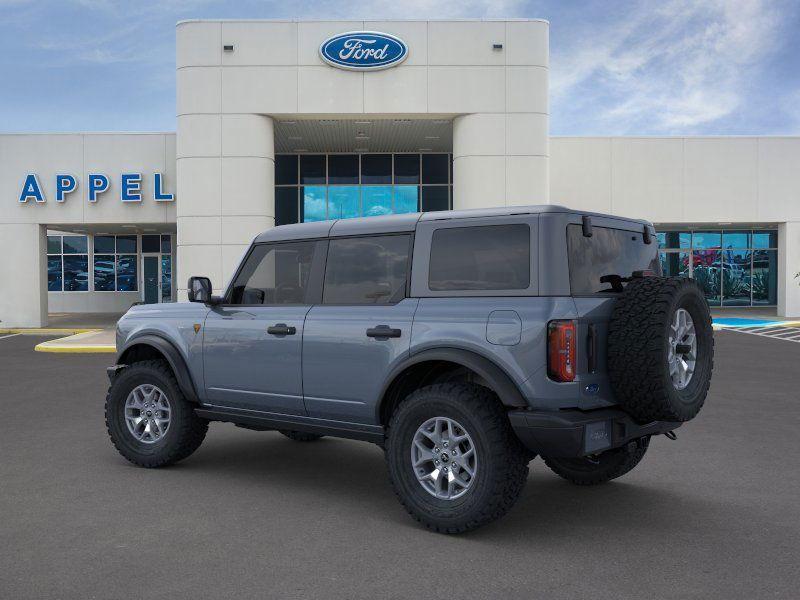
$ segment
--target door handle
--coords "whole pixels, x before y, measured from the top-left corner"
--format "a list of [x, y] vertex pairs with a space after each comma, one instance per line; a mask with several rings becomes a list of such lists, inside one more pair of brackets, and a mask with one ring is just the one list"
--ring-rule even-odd
[[275, 325], [267, 327], [267, 333], [271, 335], [296, 335], [296, 328], [293, 326], [288, 326], [284, 323], [280, 323]]
[[400, 338], [402, 333], [401, 329], [391, 328], [386, 325], [378, 325], [377, 327], [366, 329], [366, 336], [374, 338]]

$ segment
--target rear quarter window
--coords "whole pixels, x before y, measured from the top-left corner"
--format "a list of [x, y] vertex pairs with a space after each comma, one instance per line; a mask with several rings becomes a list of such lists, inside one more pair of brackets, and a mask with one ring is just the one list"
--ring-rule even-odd
[[642, 233], [638, 232], [594, 226], [591, 237], [584, 237], [581, 225], [572, 224], [567, 226], [567, 239], [571, 294], [576, 295], [588, 295], [612, 291], [610, 285], [599, 280], [605, 275], [617, 275], [629, 278], [634, 271], [649, 270], [661, 274], [655, 238], [651, 244], [645, 244]]
[[429, 290], [434, 291], [495, 290], [524, 290], [530, 286], [530, 227], [526, 224], [511, 224], [437, 229], [432, 236], [429, 270]]

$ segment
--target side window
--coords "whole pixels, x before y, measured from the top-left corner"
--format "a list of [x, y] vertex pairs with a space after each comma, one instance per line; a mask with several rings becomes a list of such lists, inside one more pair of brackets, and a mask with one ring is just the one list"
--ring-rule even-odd
[[392, 235], [356, 238], [331, 239], [329, 246], [323, 293], [323, 304], [384, 304], [400, 300], [404, 296], [406, 284], [410, 245], [410, 235]]
[[232, 288], [230, 303], [248, 305], [301, 304], [305, 302], [305, 296], [316, 242], [295, 242], [289, 243], [258, 245], [249, 255]]
[[525, 224], [438, 228], [432, 236], [429, 270], [429, 290], [434, 291], [471, 290], [514, 290], [527, 289], [530, 285], [530, 227]]

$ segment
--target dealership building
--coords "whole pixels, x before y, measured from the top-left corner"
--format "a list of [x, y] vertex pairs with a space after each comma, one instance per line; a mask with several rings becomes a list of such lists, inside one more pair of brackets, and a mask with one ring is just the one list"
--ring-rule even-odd
[[540, 20], [461, 20], [447, 21], [188, 21], [177, 24], [177, 132], [121, 133], [1, 134], [0, 144], [0, 327], [43, 326], [51, 313], [122, 312], [133, 303], [182, 301], [189, 275], [209, 275], [216, 290], [224, 286], [256, 233], [286, 223], [410, 212], [553, 203], [580, 209], [647, 219], [656, 223], [664, 271], [697, 278], [714, 307], [760, 307], [787, 316], [800, 316], [800, 287], [793, 275], [800, 270], [800, 137], [550, 137], [548, 131], [548, 23]]

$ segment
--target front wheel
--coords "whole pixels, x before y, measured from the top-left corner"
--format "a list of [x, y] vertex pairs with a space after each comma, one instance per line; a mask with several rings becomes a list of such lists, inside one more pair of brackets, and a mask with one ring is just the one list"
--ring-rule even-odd
[[601, 484], [622, 476], [638, 465], [649, 447], [650, 437], [646, 436], [630, 442], [624, 446], [606, 451], [596, 455], [577, 458], [544, 458], [545, 464], [555, 473], [561, 477], [575, 484], [584, 486]]
[[529, 457], [514, 434], [504, 410], [495, 394], [481, 386], [457, 383], [430, 385], [411, 394], [394, 413], [388, 427], [386, 453], [390, 478], [396, 495], [411, 516], [431, 530], [443, 533], [462, 533], [476, 528], [502, 517], [517, 500], [527, 479]]
[[106, 397], [105, 416], [108, 433], [112, 442], [122, 456], [136, 465], [151, 468], [170, 465], [189, 456], [200, 446], [207, 432], [208, 422], [195, 414], [193, 405], [185, 399], [169, 366], [159, 359], [135, 363], [127, 367], [115, 377]]

